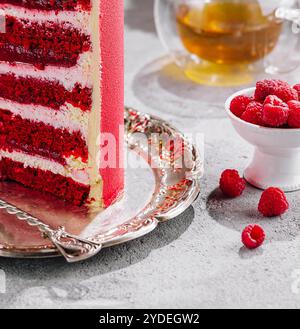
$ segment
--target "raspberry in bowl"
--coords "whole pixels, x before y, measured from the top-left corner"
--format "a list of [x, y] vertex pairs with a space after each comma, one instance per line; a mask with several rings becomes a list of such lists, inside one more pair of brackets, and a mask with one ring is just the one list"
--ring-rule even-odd
[[[244, 175], [245, 179], [252, 185], [261, 189], [266, 189], [270, 186], [276, 186], [280, 188], [284, 191], [294, 191], [300, 189], [300, 91], [299, 84], [293, 87], [281, 80], [264, 80], [257, 83], [256, 87], [242, 90], [229, 97], [225, 105], [226, 111], [236, 131], [241, 137], [254, 146], [254, 152], [252, 160], [245, 170]], [[239, 99], [241, 104], [239, 109]]]

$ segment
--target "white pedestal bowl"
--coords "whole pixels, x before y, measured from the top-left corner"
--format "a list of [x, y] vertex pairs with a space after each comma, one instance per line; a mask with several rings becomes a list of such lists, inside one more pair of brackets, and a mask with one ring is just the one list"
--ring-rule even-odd
[[252, 185], [261, 189], [265, 189], [271, 186], [278, 187], [287, 192], [300, 189], [300, 129], [271, 128], [258, 126], [244, 121], [234, 115], [230, 110], [230, 104], [233, 98], [239, 95], [253, 95], [255, 90], [254, 88], [242, 90], [234, 94], [227, 100], [225, 105], [226, 111], [236, 131], [241, 137], [254, 146], [254, 153], [251, 162], [245, 170], [244, 175], [245, 179]]

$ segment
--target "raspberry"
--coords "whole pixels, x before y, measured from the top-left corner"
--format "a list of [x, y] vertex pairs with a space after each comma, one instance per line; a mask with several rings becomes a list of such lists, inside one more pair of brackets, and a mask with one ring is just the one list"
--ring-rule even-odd
[[271, 187], [269, 188], [263, 192], [261, 198], [259, 202], [258, 209], [261, 214], [266, 217], [270, 217], [279, 216], [285, 213], [289, 208], [289, 204], [284, 193], [281, 189], [275, 187]]
[[263, 81], [258, 81], [256, 85], [255, 95], [254, 96], [255, 100], [260, 102], [264, 102], [265, 98], [269, 95], [273, 94], [278, 85], [277, 80], [261, 80]]
[[246, 248], [250, 249], [254, 249], [260, 247], [263, 243], [265, 239], [265, 233], [263, 229], [258, 225], [256, 224], [252, 224], [254, 225], [249, 225], [243, 230], [242, 235], [242, 241]]
[[255, 95], [255, 100], [260, 102], [264, 102], [267, 96], [272, 95], [279, 97], [282, 101], [287, 102], [293, 100], [299, 100], [298, 94], [296, 90], [291, 87], [290, 87], [288, 83], [280, 80], [264, 80], [257, 82], [256, 86]]
[[274, 96], [270, 96], [266, 98], [266, 102], [263, 107], [262, 115], [262, 119], [265, 124], [272, 127], [278, 127], [282, 126], [287, 123], [288, 118], [289, 114], [289, 109], [287, 104], [281, 101], [278, 97]]
[[278, 96], [281, 100], [287, 103], [288, 102], [294, 100], [298, 101], [299, 99], [298, 92], [294, 89], [288, 85], [286, 86], [280, 86], [279, 88], [275, 90], [274, 95]]
[[264, 125], [263, 121], [262, 120], [262, 114], [263, 106], [261, 103], [254, 101], [247, 106], [246, 111], [242, 114], [241, 119], [247, 122], [258, 125]]
[[246, 186], [245, 180], [239, 176], [239, 174], [237, 170], [226, 169], [222, 174], [220, 180], [220, 188], [223, 193], [227, 196], [232, 198], [240, 196], [244, 190]]
[[275, 95], [271, 95], [267, 96], [267, 97], [264, 102], [264, 105], [271, 104], [269, 105], [280, 106], [286, 107], [289, 106], [278, 97]]
[[231, 101], [230, 107], [230, 111], [235, 115], [238, 117], [241, 117], [250, 102], [253, 101], [253, 98], [251, 97], [241, 95], [236, 97]]
[[294, 128], [300, 128], [300, 102], [298, 101], [290, 101], [288, 104], [289, 108], [289, 112], [288, 123], [289, 127]]
[[297, 91], [299, 100], [300, 100], [300, 84], [296, 84], [293, 88], [294, 89]]

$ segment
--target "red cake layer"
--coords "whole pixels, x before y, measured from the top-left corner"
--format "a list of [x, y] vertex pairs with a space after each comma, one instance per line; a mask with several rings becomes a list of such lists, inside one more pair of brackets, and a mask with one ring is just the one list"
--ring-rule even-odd
[[84, 52], [90, 50], [91, 46], [90, 38], [79, 30], [72, 27], [66, 24], [59, 25], [49, 21], [46, 23], [31, 22], [25, 19], [18, 19], [11, 16], [6, 16], [6, 33], [0, 33], [0, 60], [2, 61], [30, 63], [42, 69], [46, 64], [70, 67], [76, 65], [79, 55]]
[[66, 101], [76, 107], [78, 107], [84, 111], [90, 110], [92, 102], [92, 92], [91, 88], [83, 88], [78, 82], [71, 92], [67, 90], [58, 82], [27, 77], [17, 77], [13, 74], [2, 74], [0, 77], [0, 97], [24, 104], [36, 104], [53, 108], [58, 110]]
[[14, 115], [10, 112], [5, 110], [0, 110], [0, 149], [14, 150], [15, 149], [20, 150], [29, 154], [38, 155], [52, 159], [65, 165], [64, 155], [67, 157], [73, 155], [76, 157], [81, 157], [86, 163], [88, 158], [88, 151], [86, 143], [83, 139], [80, 132], [70, 132], [65, 129], [58, 129], [40, 122], [33, 122]]
[[69, 201], [76, 205], [82, 205], [88, 198], [90, 189], [89, 187], [76, 182], [71, 179], [51, 172], [29, 167], [24, 168], [23, 164], [7, 158], [2, 158], [0, 161], [0, 180], [8, 179], [16, 181], [27, 187], [33, 188], [37, 190], [50, 193], [62, 199]]
[[1, 5], [2, 4], [10, 4], [20, 6], [31, 9], [54, 10], [76, 10], [77, 7], [81, 8], [85, 10], [89, 10], [91, 8], [91, 4], [90, 0], [0, 0]]

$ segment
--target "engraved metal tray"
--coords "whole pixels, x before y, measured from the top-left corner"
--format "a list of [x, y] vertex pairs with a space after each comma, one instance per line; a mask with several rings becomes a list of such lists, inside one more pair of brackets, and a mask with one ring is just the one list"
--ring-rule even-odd
[[[125, 113], [125, 138], [127, 147], [125, 172], [126, 176], [126, 186], [123, 198], [117, 203], [105, 210], [101, 211], [88, 212], [86, 208], [75, 207], [53, 197], [24, 187], [16, 183], [10, 182], [0, 183], [0, 198], [37, 218], [54, 229], [63, 226], [67, 232], [100, 243], [104, 248], [138, 238], [154, 230], [159, 223], [174, 218], [186, 210], [197, 197], [200, 191], [199, 180], [202, 174], [202, 160], [195, 146], [191, 143], [177, 130], [161, 119], [126, 108]], [[0, 212], [0, 256], [19, 258], [37, 258], [58, 256], [59, 252], [49, 239], [39, 231], [38, 227], [29, 225], [30, 223], [20, 220], [13, 214], [8, 214], [3, 208]]]

